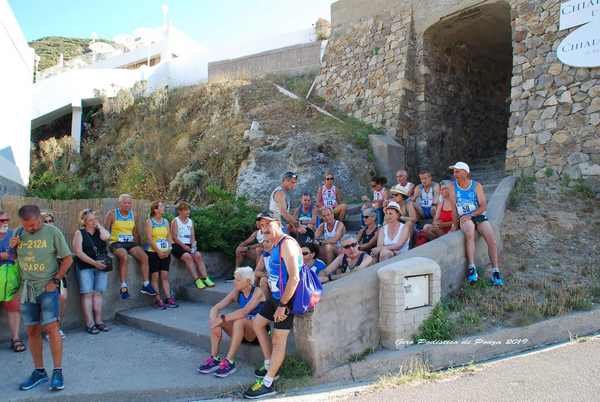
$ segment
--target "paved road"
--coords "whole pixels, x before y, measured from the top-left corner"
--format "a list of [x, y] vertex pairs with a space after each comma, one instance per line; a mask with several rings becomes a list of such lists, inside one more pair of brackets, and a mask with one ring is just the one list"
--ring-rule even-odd
[[394, 388], [383, 389], [371, 386], [332, 390], [314, 389], [312, 395], [304, 394], [279, 399], [287, 401], [401, 401], [478, 401], [600, 401], [600, 336], [583, 341], [478, 366], [475, 372], [447, 378], [439, 381], [407, 384]]

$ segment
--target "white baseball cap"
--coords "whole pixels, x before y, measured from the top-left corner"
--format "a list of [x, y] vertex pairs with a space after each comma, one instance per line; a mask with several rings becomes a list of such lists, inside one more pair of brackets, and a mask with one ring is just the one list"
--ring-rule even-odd
[[400, 213], [400, 208], [399, 204], [393, 201], [390, 201], [387, 205], [385, 209], [393, 209]]
[[449, 169], [465, 170], [468, 173], [470, 173], [470, 170], [469, 165], [463, 162], [456, 162], [455, 164], [449, 167]]

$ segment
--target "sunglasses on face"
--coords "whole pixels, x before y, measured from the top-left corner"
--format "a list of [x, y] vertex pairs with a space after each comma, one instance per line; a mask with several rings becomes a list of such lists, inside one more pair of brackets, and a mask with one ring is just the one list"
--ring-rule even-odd
[[352, 243], [345, 245], [341, 246], [345, 249], [349, 249], [357, 246], [358, 244], [359, 243], [355, 242], [353, 243]]
[[46, 219], [45, 221], [44, 219], [44, 223], [49, 224], [54, 223], [54, 220], [50, 219]]
[[326, 179], [327, 181], [331, 181], [335, 179], [332, 177], [327, 177]]
[[5, 223], [9, 222], [10, 219], [6, 218], [8, 219], [0, 219], [0, 223]]
[[304, 252], [303, 250], [302, 254], [303, 256], [307, 256], [311, 254], [312, 253], [308, 251]]
[[365, 215], [364, 217], [365, 219], [369, 218], [373, 218], [375, 216], [369, 215]]

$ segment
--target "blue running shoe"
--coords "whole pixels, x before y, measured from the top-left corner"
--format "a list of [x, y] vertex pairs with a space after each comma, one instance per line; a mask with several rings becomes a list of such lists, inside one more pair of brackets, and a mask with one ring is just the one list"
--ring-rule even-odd
[[490, 280], [492, 285], [495, 286], [502, 286], [504, 285], [504, 281], [501, 277], [500, 273], [497, 271], [494, 271]]
[[64, 388], [64, 383], [62, 369], [54, 369], [53, 372], [51, 381], [49, 387], [51, 391], [56, 391], [65, 389]]
[[126, 300], [129, 299], [130, 295], [129, 296], [128, 288], [126, 287], [121, 287], [120, 290], [120, 296], [122, 300]]
[[471, 266], [468, 268], [467, 275], [467, 280], [469, 284], [475, 284], [478, 280], [478, 275], [477, 270], [475, 266]]
[[157, 294], [155, 290], [152, 286], [151, 284], [146, 284], [148, 285], [143, 286], [141, 290], [139, 291], [143, 294], [149, 295], [150, 296], [154, 296]]
[[197, 371], [202, 374], [207, 374], [212, 373], [218, 370], [220, 365], [221, 361], [218, 356], [216, 357], [209, 356], [202, 365], [197, 368]]
[[27, 380], [20, 384], [19, 389], [25, 391], [32, 389], [39, 385], [43, 383], [48, 383], [48, 377], [47, 372], [43, 369], [39, 370], [35, 369]]
[[230, 362], [227, 358], [223, 358], [220, 363], [218, 368], [214, 374], [215, 376], [220, 378], [224, 378], [236, 372], [237, 370], [235, 366], [235, 363]]

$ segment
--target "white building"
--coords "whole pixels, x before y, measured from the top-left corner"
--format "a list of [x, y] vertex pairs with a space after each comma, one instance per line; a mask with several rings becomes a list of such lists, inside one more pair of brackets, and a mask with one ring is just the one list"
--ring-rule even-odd
[[29, 177], [30, 157], [30, 143], [33, 69], [34, 63], [34, 52], [29, 46], [9, 5], [7, 0], [0, 0], [0, 53], [2, 57], [2, 73], [0, 77], [0, 87], [2, 91], [0, 95], [0, 148], [10, 146], [14, 152], [14, 160], [19, 169], [15, 171], [12, 167], [16, 164], [12, 163], [4, 158], [0, 161], [0, 176], [10, 176], [6, 179], [22, 184], [27, 182]]

